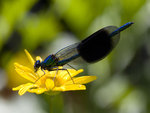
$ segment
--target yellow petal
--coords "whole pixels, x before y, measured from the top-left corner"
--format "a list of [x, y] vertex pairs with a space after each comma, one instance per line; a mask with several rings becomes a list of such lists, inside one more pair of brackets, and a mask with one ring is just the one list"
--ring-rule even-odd
[[30, 73], [34, 74], [34, 71], [31, 69], [25, 66], [19, 64], [15, 62], [14, 64], [15, 68], [18, 68], [24, 71], [30, 72]]
[[77, 84], [73, 84], [71, 85], [67, 85], [53, 88], [53, 91], [67, 91], [80, 90], [86, 90], [86, 89], [85, 85]]
[[27, 83], [29, 84], [26, 84], [20, 89], [18, 93], [20, 96], [27, 92], [30, 88], [35, 87], [37, 87], [37, 85], [31, 83]]
[[72, 69], [66, 69], [70, 72], [68, 73], [71, 73], [71, 77], [73, 77], [84, 71], [83, 69], [76, 70]]
[[17, 69], [15, 69], [18, 74], [24, 78], [30, 81], [34, 82], [37, 78], [37, 77], [31, 69], [21, 65], [17, 63], [15, 63], [15, 68]]
[[45, 84], [47, 89], [49, 90], [53, 88], [54, 86], [54, 81], [51, 79], [46, 79]]
[[20, 90], [24, 85], [23, 84], [16, 87], [11, 89], [14, 91]]
[[36, 62], [37, 60], [41, 60], [39, 61], [42, 62], [42, 58], [39, 56], [36, 57]]
[[58, 74], [61, 74], [59, 69], [57, 73], [57, 69], [56, 71], [51, 71], [47, 72], [48, 75], [46, 76], [51, 77], [56, 77], [61, 76]]
[[14, 91], [20, 90], [22, 87], [25, 87], [29, 85], [33, 85], [33, 83], [25, 83], [27, 84], [23, 84], [18, 86], [14, 88], [11, 89]]
[[36, 73], [40, 76], [43, 76], [46, 72], [46, 75], [48, 71], [46, 70], [41, 70], [41, 69], [40, 67]]
[[[83, 72], [83, 69], [77, 70], [77, 71], [73, 69], [61, 70], [61, 72], [60, 72], [59, 76], [58, 76], [60, 79], [62, 79], [62, 81], [66, 82], [66, 80], [71, 80], [71, 78], [72, 78], [80, 73]], [[67, 72], [67, 70], [69, 71]], [[61, 74], [61, 73], [63, 73]], [[71, 74], [69, 75], [69, 74]], [[68, 73], [69, 72], [69, 73]]]
[[[83, 76], [79, 77], [73, 78], [74, 83], [77, 84], [86, 84], [95, 80], [96, 80], [97, 77], [95, 76]], [[66, 82], [65, 85], [70, 84], [72, 84], [72, 80], [70, 80]]]
[[24, 50], [31, 64], [34, 65], [35, 61], [28, 51], [26, 49]]
[[44, 88], [37, 88], [35, 89], [29, 89], [28, 92], [32, 93], [41, 94], [46, 91], [48, 90]]
[[16, 69], [16, 71], [19, 75], [28, 80], [32, 82], [36, 81], [36, 77], [32, 74], [27, 72], [25, 72], [19, 69]]

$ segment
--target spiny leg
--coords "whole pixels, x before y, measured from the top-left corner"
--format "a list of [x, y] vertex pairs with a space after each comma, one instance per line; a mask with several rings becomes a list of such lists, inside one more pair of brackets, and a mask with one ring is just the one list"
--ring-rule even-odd
[[45, 75], [45, 72], [43, 69], [41, 69], [44, 73], [44, 74], [37, 79], [34, 83], [34, 84], [41, 78]]
[[58, 76], [58, 69], [59, 71], [58, 66], [56, 70], [55, 68], [53, 71], [57, 70], [56, 71], [55, 76], [54, 75], [53, 82], [55, 80], [56, 76], [57, 74]]
[[70, 74], [68, 70], [66, 69], [62, 69], [56, 68], [58, 69], [51, 69], [51, 71], [53, 71], [57, 70], [57, 71], [54, 78], [53, 77], [53, 81], [55, 80], [57, 73], [58, 75], [58, 70], [66, 70], [70, 77], [74, 85], [75, 83]]
[[62, 70], [66, 70], [70, 77], [73, 83], [74, 85], [75, 83], [70, 74], [68, 70], [66, 69], [59, 69]]

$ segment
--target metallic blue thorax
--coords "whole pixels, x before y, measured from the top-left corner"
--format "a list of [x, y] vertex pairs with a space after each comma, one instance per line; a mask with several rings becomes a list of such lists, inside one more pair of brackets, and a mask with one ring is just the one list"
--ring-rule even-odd
[[57, 62], [58, 64], [58, 59], [52, 54], [53, 55], [49, 55], [41, 64], [41, 65], [43, 68], [54, 67], [58, 65]]

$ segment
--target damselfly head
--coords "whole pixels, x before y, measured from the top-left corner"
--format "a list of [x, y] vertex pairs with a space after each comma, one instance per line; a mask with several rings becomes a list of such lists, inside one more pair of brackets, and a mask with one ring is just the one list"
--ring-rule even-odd
[[40, 60], [37, 60], [34, 65], [34, 67], [36, 73], [39, 68], [40, 66], [41, 68], [41, 64]]

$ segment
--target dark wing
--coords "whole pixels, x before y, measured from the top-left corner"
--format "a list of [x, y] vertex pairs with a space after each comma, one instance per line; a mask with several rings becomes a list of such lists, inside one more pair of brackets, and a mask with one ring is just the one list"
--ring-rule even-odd
[[77, 43], [70, 45], [58, 51], [55, 55], [56, 58], [57, 56], [59, 65], [63, 64], [61, 65], [63, 65], [78, 57], [79, 57], [78, 50], [77, 52], [77, 47], [79, 44], [80, 43]]
[[102, 59], [110, 53], [112, 49], [116, 46], [120, 38], [119, 32], [117, 31], [115, 32], [118, 32], [114, 35], [110, 36], [110, 35], [113, 31], [117, 30], [117, 27], [113, 26], [108, 26], [106, 27], [101, 29], [91, 35], [85, 39], [81, 41], [81, 42], [78, 46], [77, 48], [81, 57], [86, 61], [90, 63], [92, 63]]

